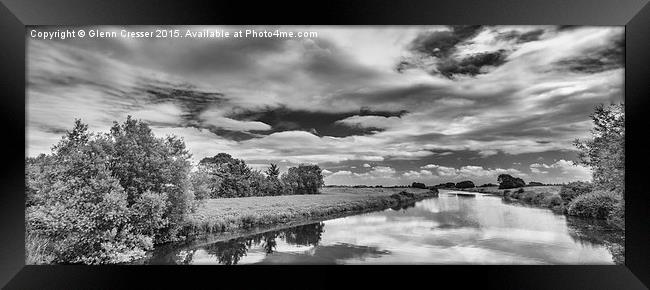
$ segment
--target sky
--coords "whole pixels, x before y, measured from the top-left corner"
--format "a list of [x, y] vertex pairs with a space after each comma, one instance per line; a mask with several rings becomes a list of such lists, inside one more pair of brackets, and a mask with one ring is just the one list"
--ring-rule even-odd
[[[596, 104], [622, 103], [624, 99], [624, 27], [534, 26], [320, 26], [216, 27], [182, 26], [162, 28], [199, 32], [208, 29], [234, 32], [243, 29], [317, 32], [317, 36], [298, 38], [259, 37], [185, 38], [90, 38], [42, 39], [27, 37], [26, 155], [47, 154], [78, 117], [93, 131], [107, 132], [114, 121], [123, 122], [128, 115], [149, 123], [156, 136], [174, 135], [184, 138], [195, 162], [223, 151], [245, 161], [253, 168], [263, 170], [271, 163], [277, 163], [282, 171], [302, 163], [318, 164], [323, 170], [326, 185], [399, 185], [416, 181], [431, 184], [469, 180], [477, 184], [496, 183], [497, 176], [504, 173], [523, 178], [527, 182], [559, 183], [591, 179], [591, 170], [578, 164], [573, 139], [590, 137], [591, 114]], [[151, 30], [155, 27], [100, 27], [86, 27], [104, 31]], [[53, 31], [58, 27], [41, 27]]]

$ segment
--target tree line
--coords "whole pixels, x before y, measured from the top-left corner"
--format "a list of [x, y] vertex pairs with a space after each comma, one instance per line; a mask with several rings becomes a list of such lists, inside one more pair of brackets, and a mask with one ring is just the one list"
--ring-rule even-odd
[[203, 158], [198, 164], [197, 171], [190, 174], [194, 192], [198, 199], [213, 198], [287, 195], [296, 194], [319, 194], [318, 189], [324, 185], [322, 171], [318, 165], [302, 164], [296, 167], [289, 168], [287, 172], [280, 175], [280, 171], [277, 165], [272, 163], [264, 172], [250, 168], [243, 160], [234, 158], [226, 153], [220, 153], [212, 157]]

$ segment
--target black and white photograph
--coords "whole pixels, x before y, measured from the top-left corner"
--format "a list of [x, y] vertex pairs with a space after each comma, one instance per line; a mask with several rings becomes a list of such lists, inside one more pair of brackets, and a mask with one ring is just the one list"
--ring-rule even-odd
[[144, 265], [328, 265], [351, 264], [390, 265], [625, 265], [625, 26], [534, 25], [528, 26], [453, 25], [423, 26], [371, 26], [27, 26], [25, 30], [25, 264]]

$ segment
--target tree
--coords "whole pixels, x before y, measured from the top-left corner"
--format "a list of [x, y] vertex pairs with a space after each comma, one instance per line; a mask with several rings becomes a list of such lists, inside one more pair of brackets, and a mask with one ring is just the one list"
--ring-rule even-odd
[[587, 182], [575, 181], [561, 186], [559, 194], [563, 202], [568, 205], [573, 199], [581, 195], [591, 192], [594, 188], [593, 184]]
[[528, 183], [528, 186], [543, 186], [544, 184], [540, 182], [536, 182], [532, 181]]
[[455, 183], [451, 182], [446, 182], [448, 183], [442, 183], [435, 186], [437, 188], [453, 188], [455, 187]]
[[424, 183], [414, 182], [413, 182], [411, 186], [413, 188], [415, 188], [426, 189], [426, 185]]
[[282, 181], [285, 185], [289, 194], [317, 194], [319, 188], [323, 186], [324, 183], [321, 168], [317, 165], [308, 165], [302, 164], [297, 167], [292, 167], [288, 169], [288, 172], [282, 175]]
[[254, 195], [251, 192], [251, 180], [253, 173], [243, 160], [232, 158], [232, 156], [226, 153], [220, 153], [212, 157], [203, 158], [199, 163], [201, 165], [206, 166], [209, 174], [214, 175], [214, 180], [219, 182], [212, 186], [216, 188], [216, 195], [219, 197], [241, 197]]
[[586, 140], [575, 140], [574, 145], [578, 148], [579, 152], [578, 157], [581, 164], [591, 167], [594, 186], [597, 190], [611, 191], [620, 196], [614, 209], [609, 211], [608, 221], [618, 227], [624, 230], [625, 210], [624, 211], [625, 203], [624, 196], [625, 186], [624, 182], [625, 176], [625, 124], [624, 103], [619, 104], [612, 104], [608, 106], [601, 104], [595, 107], [594, 113], [590, 115], [595, 126], [591, 131], [593, 138]]
[[525, 186], [525, 182], [520, 178], [516, 178], [510, 175], [506, 174], [500, 174], [497, 179], [497, 181], [499, 184], [499, 189], [505, 189], [516, 188]]
[[624, 193], [625, 157], [625, 127], [624, 104], [614, 104], [607, 106], [599, 104], [590, 116], [595, 126], [591, 131], [593, 138], [588, 140], [575, 140], [574, 144], [579, 150], [578, 157], [581, 164], [591, 167], [593, 174], [593, 181], [596, 188], [606, 190], [612, 190], [622, 194]]
[[126, 121], [121, 124], [115, 122], [110, 131], [110, 137], [112, 138], [110, 170], [117, 178], [127, 193], [129, 206], [133, 205], [140, 196], [147, 191], [165, 194], [167, 203], [164, 218], [169, 219], [168, 226], [157, 233], [155, 241], [160, 242], [174, 240], [185, 214], [190, 211], [193, 198], [192, 191], [190, 190], [189, 173], [191, 166], [189, 159], [191, 158], [183, 140], [174, 136], [170, 136], [163, 138], [156, 138], [147, 123], [128, 117]]
[[474, 188], [475, 186], [473, 182], [471, 181], [462, 181], [458, 183], [456, 183], [455, 187], [458, 188]]
[[51, 159], [52, 163], [42, 163], [40, 176], [35, 178], [41, 182], [31, 183], [39, 196], [38, 201], [26, 209], [28, 232], [47, 239], [52, 246], [49, 250], [55, 256], [54, 263], [79, 263], [94, 264], [124, 262], [143, 255], [145, 250], [152, 249], [152, 238], [131, 225], [132, 212], [127, 203], [127, 194], [109, 168], [111, 159], [110, 140], [104, 136], [94, 136], [88, 132], [87, 126], [76, 119], [73, 130], [68, 132], [58, 144], [54, 146], [52, 155], [44, 159]]
[[280, 175], [280, 171], [277, 165], [272, 163], [271, 163], [269, 167], [266, 171], [267, 177], [270, 180], [278, 180]]
[[279, 177], [280, 175], [280, 171], [277, 165], [272, 163], [271, 163], [269, 167], [266, 171], [266, 178], [268, 182], [268, 187], [267, 191], [269, 195], [278, 195], [282, 194], [283, 191], [282, 184]]
[[88, 126], [76, 119], [74, 126], [52, 149], [52, 154], [26, 159], [27, 190], [28, 198], [26, 213], [29, 236], [46, 239], [52, 245], [49, 251], [55, 256], [54, 263], [80, 263], [93, 264], [125, 262], [143, 255], [145, 250], [151, 249], [153, 244], [175, 239], [193, 198], [187, 177], [189, 172], [189, 154], [182, 139], [172, 136], [157, 139], [146, 124], [128, 117], [124, 124], [115, 123], [109, 134], [95, 134], [88, 132]]

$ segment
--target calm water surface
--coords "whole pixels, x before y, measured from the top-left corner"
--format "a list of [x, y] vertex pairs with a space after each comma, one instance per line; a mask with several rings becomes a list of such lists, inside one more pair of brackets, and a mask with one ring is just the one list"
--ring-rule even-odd
[[593, 230], [603, 228], [604, 224], [590, 221], [568, 219], [562, 215], [556, 215], [549, 210], [505, 203], [500, 197], [478, 194], [474, 197], [457, 196], [454, 191], [441, 190], [439, 197], [423, 200], [408, 207], [363, 214], [248, 236], [227, 241], [197, 246], [174, 246], [157, 250], [143, 263], [150, 264], [613, 264], [613, 256], [604, 245], [598, 230], [584, 231], [585, 225]]

